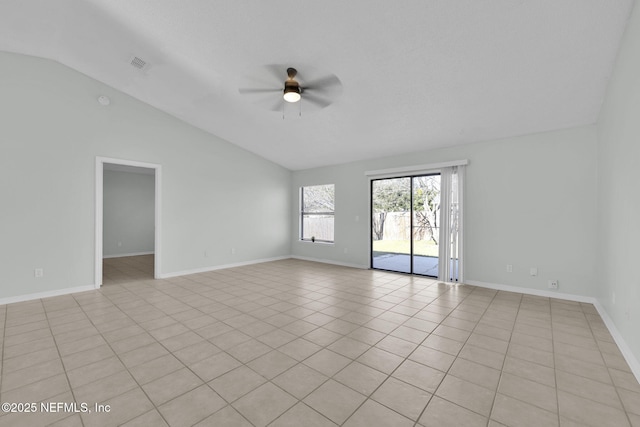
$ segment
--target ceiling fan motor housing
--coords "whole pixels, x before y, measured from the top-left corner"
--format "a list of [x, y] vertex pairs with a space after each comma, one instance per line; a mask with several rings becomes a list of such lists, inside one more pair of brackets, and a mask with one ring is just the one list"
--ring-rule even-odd
[[294, 103], [299, 101], [302, 91], [298, 83], [295, 79], [297, 72], [294, 68], [288, 68], [287, 70], [288, 78], [285, 82], [283, 93], [284, 95], [284, 100], [288, 102]]
[[293, 92], [301, 93], [301, 89], [298, 82], [294, 80], [289, 80], [285, 81], [284, 93]]
[[291, 99], [286, 95], [290, 93], [295, 93], [299, 95], [302, 93], [299, 83], [295, 80], [297, 73], [297, 69], [291, 67], [287, 69], [287, 74], [288, 78], [285, 82], [284, 90], [285, 100], [288, 100], [290, 102], [296, 102], [300, 98], [294, 95]]

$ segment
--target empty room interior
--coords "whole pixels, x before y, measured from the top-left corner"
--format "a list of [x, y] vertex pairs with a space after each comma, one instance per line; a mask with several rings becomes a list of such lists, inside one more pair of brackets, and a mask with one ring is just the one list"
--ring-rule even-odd
[[640, 7], [635, 0], [485, 1], [323, 1], [230, 2], [195, 0], [190, 2], [45, 0], [8, 0], [0, 3], [0, 388], [0, 426], [492, 426], [640, 426], [640, 198]]

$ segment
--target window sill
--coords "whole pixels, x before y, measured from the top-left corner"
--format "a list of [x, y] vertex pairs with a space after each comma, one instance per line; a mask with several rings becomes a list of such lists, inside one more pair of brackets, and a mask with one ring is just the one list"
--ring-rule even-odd
[[315, 244], [324, 245], [333, 245], [336, 243], [334, 242], [316, 241], [315, 242], [310, 240], [301, 240], [301, 239], [297, 241], [301, 243]]

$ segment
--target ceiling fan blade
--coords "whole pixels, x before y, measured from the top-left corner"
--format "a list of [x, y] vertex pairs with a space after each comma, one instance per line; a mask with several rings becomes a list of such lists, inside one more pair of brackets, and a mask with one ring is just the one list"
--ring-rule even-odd
[[281, 89], [275, 89], [271, 88], [267, 89], [259, 88], [239, 88], [239, 93], [245, 95], [243, 94], [264, 93], [271, 93], [280, 92], [283, 90]]
[[283, 99], [280, 97], [278, 100], [269, 107], [269, 110], [278, 112], [279, 111], [283, 111]]
[[304, 92], [302, 95], [302, 99], [320, 107], [321, 108], [323, 108], [327, 106], [332, 102], [330, 101], [315, 95]]
[[270, 65], [265, 65], [265, 69], [268, 70], [271, 75], [278, 81], [284, 82], [286, 80], [287, 76], [286, 68], [281, 65], [275, 64], [268, 64]]
[[334, 75], [332, 74], [327, 76], [316, 79], [308, 82], [304, 82], [303, 87], [306, 90], [317, 90], [339, 85], [341, 84], [340, 80]]

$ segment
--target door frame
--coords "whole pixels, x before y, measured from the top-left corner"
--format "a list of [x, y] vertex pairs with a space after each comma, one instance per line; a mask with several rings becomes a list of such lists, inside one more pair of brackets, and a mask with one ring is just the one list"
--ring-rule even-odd
[[[369, 182], [369, 253], [370, 257], [369, 262], [370, 269], [382, 271], [386, 271], [432, 278], [438, 276], [430, 276], [414, 272], [414, 240], [413, 236], [414, 226], [414, 220], [413, 216], [414, 210], [414, 179], [427, 176], [441, 176], [441, 170], [430, 170], [408, 175], [389, 176], [379, 177], [370, 177]], [[410, 245], [409, 256], [409, 272], [398, 271], [394, 270], [388, 270], [374, 267], [373, 244], [373, 192], [373, 182], [387, 179], [409, 179], [410, 218], [409, 231], [409, 241]]]
[[104, 157], [97, 156], [95, 160], [95, 240], [94, 285], [97, 290], [102, 286], [103, 262], [103, 222], [104, 164], [112, 164], [145, 168], [154, 169], [155, 182], [154, 209], [155, 214], [154, 235], [154, 278], [160, 278], [161, 274], [161, 254], [162, 244], [161, 233], [162, 229], [161, 224], [161, 172], [162, 168], [160, 164], [149, 163], [137, 161]]

